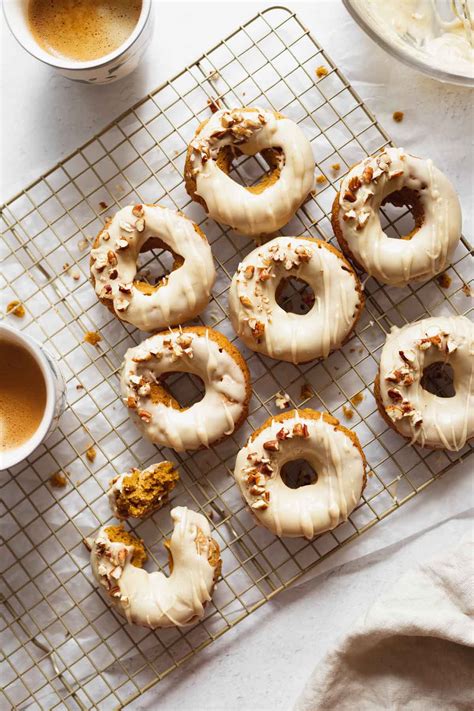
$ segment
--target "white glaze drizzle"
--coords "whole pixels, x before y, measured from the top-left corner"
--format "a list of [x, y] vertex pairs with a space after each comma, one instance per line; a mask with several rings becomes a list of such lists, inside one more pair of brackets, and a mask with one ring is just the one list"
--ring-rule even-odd
[[[465, 316], [450, 317], [433, 317], [409, 324], [399, 329], [394, 327], [387, 337], [381, 356], [379, 374], [382, 405], [399, 433], [418, 445], [458, 451], [474, 436], [474, 326]], [[455, 396], [442, 399], [422, 388], [421, 379], [425, 368], [435, 362], [447, 362], [453, 367]]]
[[[365, 159], [351, 169], [342, 182], [339, 197], [339, 225], [350, 252], [367, 273], [382, 282], [396, 286], [403, 286], [414, 281], [425, 281], [444, 270], [448, 266], [461, 235], [461, 208], [456, 192], [447, 177], [433, 165], [432, 160], [424, 160], [406, 153], [403, 149], [388, 147], [382, 154]], [[410, 240], [401, 240], [388, 237], [382, 230], [379, 214], [380, 205], [388, 195], [403, 188], [409, 188], [417, 193], [424, 213], [423, 223]]]
[[164, 627], [190, 625], [203, 617], [206, 602], [210, 600], [215, 583], [216, 568], [207, 561], [211, 539], [210, 525], [204, 516], [184, 507], [177, 507], [171, 510], [171, 516], [175, 524], [170, 543], [170, 549], [173, 560], [173, 572], [167, 577], [164, 573], [157, 571], [150, 573], [133, 565], [131, 561], [134, 551], [133, 545], [110, 541], [106, 531], [107, 526], [102, 527], [92, 545], [91, 554], [91, 566], [95, 577], [108, 597], [128, 622], [153, 629]]
[[[294, 411], [290, 418], [280, 421], [270, 419], [254, 440], [250, 440], [237, 456], [234, 475], [242, 494], [260, 524], [279, 536], [312, 538], [319, 533], [332, 529], [347, 518], [359, 501], [365, 480], [365, 461], [360, 451], [347, 434], [324, 420], [322, 416], [316, 419]], [[291, 490], [281, 479], [281, 470], [285, 462], [305, 458], [318, 473], [317, 482]]]
[[[207, 240], [197, 233], [193, 222], [181, 214], [164, 207], [143, 205], [130, 206], [118, 210], [110, 224], [98, 235], [99, 245], [91, 250], [91, 273], [95, 282], [95, 291], [100, 298], [109, 300], [119, 318], [145, 331], [154, 331], [194, 318], [208, 305], [215, 278], [215, 270], [211, 250]], [[166, 276], [164, 282], [151, 294], [142, 293], [133, 283], [137, 274], [137, 259], [146, 242], [153, 237], [157, 237], [177, 255], [183, 257], [184, 263]]]
[[[229, 293], [230, 317], [235, 330], [249, 348], [277, 359], [298, 363], [321, 357], [327, 357], [330, 352], [341, 345], [354, 326], [361, 300], [361, 296], [357, 289], [360, 284], [355, 273], [340, 256], [328, 248], [324, 242], [312, 239], [291, 237], [278, 237], [255, 249], [240, 263], [232, 281]], [[308, 283], [314, 291], [315, 302], [307, 314], [286, 313], [276, 302], [276, 290], [281, 280], [290, 277], [298, 278]]]
[[[219, 110], [212, 116], [190, 144], [190, 153], [188, 157], [196, 182], [196, 193], [204, 199], [210, 216], [222, 223], [229, 225], [244, 234], [254, 236], [272, 233], [287, 223], [314, 187], [314, 160], [310, 143], [298, 125], [287, 118], [277, 118], [274, 112], [259, 108], [251, 109]], [[254, 155], [267, 148], [280, 148], [283, 153], [281, 171], [277, 181], [258, 194], [250, 192], [236, 182], [219, 168], [216, 161], [220, 150], [228, 145], [235, 146], [245, 155]]]
[[[207, 328], [204, 333], [188, 328], [156, 334], [125, 353], [121, 376], [121, 392], [124, 403], [129, 407], [129, 412], [146, 437], [156, 444], [172, 447], [177, 451], [206, 447], [224, 436], [232, 433], [246, 411], [249, 394], [247, 390], [249, 377], [228, 349], [220, 345], [216, 338], [224, 339], [223, 335]], [[158, 381], [161, 375], [173, 372], [188, 372], [201, 378], [205, 387], [205, 394], [202, 400], [183, 411], [169, 407], [162, 402], [153, 403], [150, 397], [150, 386]]]

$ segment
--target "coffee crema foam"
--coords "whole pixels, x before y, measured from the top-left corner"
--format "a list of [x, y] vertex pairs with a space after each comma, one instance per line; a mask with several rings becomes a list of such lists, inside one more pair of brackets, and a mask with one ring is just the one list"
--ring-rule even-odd
[[46, 406], [47, 397], [45, 380], [39, 365], [28, 351], [20, 345], [2, 338], [0, 345], [0, 460], [1, 453], [21, 446], [31, 438], [37, 430], [43, 418]]
[[100, 58], [112, 52], [122, 45], [132, 33], [138, 21], [142, 6], [142, 0], [30, 0], [28, 8], [28, 23], [35, 41], [48, 53], [59, 58], [86, 61]]

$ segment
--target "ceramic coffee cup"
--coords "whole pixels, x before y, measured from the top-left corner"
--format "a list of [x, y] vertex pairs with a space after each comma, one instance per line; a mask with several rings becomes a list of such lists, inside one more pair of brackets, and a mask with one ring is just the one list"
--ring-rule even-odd
[[3, 0], [4, 13], [8, 26], [18, 42], [28, 53], [68, 78], [82, 83], [99, 84], [109, 83], [124, 77], [133, 71], [139, 63], [151, 39], [153, 14], [152, 9], [152, 0], [142, 0], [141, 12], [136, 26], [131, 34], [123, 44], [114, 51], [102, 57], [88, 61], [78, 61], [56, 57], [43, 50], [35, 40], [28, 25], [28, 0]]
[[55, 428], [65, 406], [66, 393], [65, 383], [57, 362], [40, 343], [31, 337], [10, 326], [0, 323], [0, 343], [12, 342], [23, 348], [32, 356], [39, 367], [44, 379], [46, 390], [46, 403], [43, 416], [37, 429], [29, 439], [19, 446], [0, 453], [0, 471], [12, 467], [30, 455]]

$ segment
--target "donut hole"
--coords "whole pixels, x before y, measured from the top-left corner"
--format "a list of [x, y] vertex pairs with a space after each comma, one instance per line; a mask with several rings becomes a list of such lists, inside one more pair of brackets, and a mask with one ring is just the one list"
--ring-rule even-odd
[[151, 397], [154, 402], [163, 402], [176, 409], [184, 410], [189, 408], [193, 405], [202, 400], [205, 394], [205, 387], [204, 383], [200, 377], [192, 373], [174, 372], [169, 372], [161, 375], [158, 384], [152, 386], [152, 390]]
[[287, 313], [304, 314], [310, 311], [314, 303], [315, 299], [314, 291], [308, 283], [296, 277], [288, 277], [281, 280], [276, 289], [275, 296], [277, 304]]
[[156, 291], [159, 286], [165, 284], [170, 273], [182, 265], [184, 261], [183, 257], [170, 250], [162, 241], [157, 238], [151, 237], [143, 246], [137, 260], [137, 272], [134, 281], [135, 286], [144, 293], [150, 295]]
[[424, 368], [421, 380], [421, 386], [428, 392], [438, 397], [445, 398], [455, 397], [454, 376], [454, 372], [452, 366], [448, 363], [440, 361], [432, 363]]
[[408, 188], [404, 188], [389, 194], [383, 201], [380, 211], [381, 226], [384, 232], [389, 238], [410, 240], [422, 226], [424, 219], [424, 211], [417, 192]]
[[317, 482], [318, 478], [318, 474], [312, 467], [308, 461], [304, 459], [297, 459], [285, 463], [281, 468], [280, 475], [283, 482], [289, 489], [296, 489], [305, 486], [311, 485]]
[[278, 148], [266, 149], [252, 156], [242, 154], [236, 146], [226, 146], [219, 154], [217, 162], [218, 166], [237, 183], [256, 194], [260, 193], [278, 180], [284, 161], [284, 155], [282, 150]]

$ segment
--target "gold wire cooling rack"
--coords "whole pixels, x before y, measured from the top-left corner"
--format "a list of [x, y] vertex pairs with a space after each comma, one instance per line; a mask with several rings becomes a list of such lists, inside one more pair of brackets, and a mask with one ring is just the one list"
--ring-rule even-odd
[[[138, 435], [118, 397], [118, 370], [125, 350], [144, 336], [121, 322], [99, 303], [88, 281], [88, 243], [115, 208], [133, 202], [156, 202], [183, 210], [202, 227], [211, 243], [218, 273], [213, 300], [199, 320], [236, 340], [226, 315], [228, 285], [239, 262], [255, 245], [212, 221], [187, 197], [182, 178], [186, 146], [214, 100], [224, 106], [263, 105], [282, 112], [298, 122], [311, 141], [321, 177], [315, 193], [282, 232], [291, 235], [307, 234], [333, 240], [329, 217], [337, 182], [353, 163], [389, 144], [390, 139], [335, 65], [291, 11], [279, 6], [263, 11], [140, 102], [3, 207], [2, 278], [5, 303], [15, 299], [25, 304], [26, 317], [14, 323], [41, 341], [59, 359], [66, 378], [68, 406], [57, 429], [29, 459], [3, 475], [1, 507], [3, 532], [1, 629], [3, 708], [104, 709], [123, 707], [322, 560], [390, 514], [473, 450], [468, 447], [457, 454], [413, 448], [387, 427], [378, 414], [371, 390], [380, 349], [390, 327], [428, 315], [465, 313], [468, 308], [469, 248], [463, 240], [442, 285], [437, 281], [405, 289], [383, 288], [370, 278], [366, 283], [367, 303], [352, 340], [324, 361], [297, 366], [271, 361], [239, 345], [250, 367], [254, 391], [248, 421], [237, 433], [209, 450], [180, 455], [164, 448], [158, 449]], [[151, 631], [125, 624], [103, 599], [92, 579], [83, 539], [112, 518], [105, 494], [110, 478], [128, 468], [163, 459], [175, 460], [182, 475], [171, 504], [187, 505], [210, 516], [223, 554], [223, 576], [202, 622], [186, 630]], [[329, 411], [357, 432], [372, 470], [363, 499], [346, 523], [314, 540], [278, 539], [257, 525], [245, 506], [231, 476], [235, 455], [253, 429], [278, 410], [274, 398], [278, 390], [288, 394], [293, 407], [307, 406]], [[130, 527], [145, 540], [153, 565], [167, 571], [167, 558], [162, 543], [171, 528], [168, 508]], [[234, 167], [234, 178], [248, 184], [259, 178], [265, 165], [257, 158], [240, 159]], [[142, 258], [142, 274], [151, 280], [171, 265], [165, 252], [148, 253]], [[188, 405], [201, 395], [196, 382], [181, 374], [170, 387], [177, 398]], [[393, 211], [383, 210], [386, 228], [394, 237], [405, 231], [408, 211]], [[284, 296], [293, 308], [308, 308], [298, 285]], [[53, 489], [48, 479], [58, 471], [67, 473], [67, 486]], [[95, 347], [84, 341], [85, 332], [98, 330], [103, 338]], [[315, 68], [325, 66], [328, 74], [317, 78]], [[85, 455], [92, 444], [97, 457]]]

